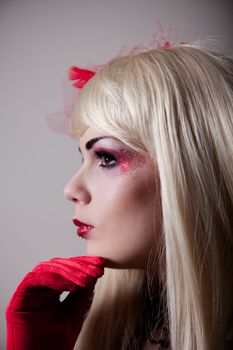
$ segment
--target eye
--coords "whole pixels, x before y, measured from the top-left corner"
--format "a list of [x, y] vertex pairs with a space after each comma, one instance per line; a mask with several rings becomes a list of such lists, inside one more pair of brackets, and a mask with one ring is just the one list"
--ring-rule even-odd
[[99, 166], [103, 167], [104, 168], [112, 168], [116, 166], [117, 165], [117, 161], [116, 157], [112, 154], [108, 152], [104, 151], [96, 151], [95, 153], [97, 157], [100, 161]]

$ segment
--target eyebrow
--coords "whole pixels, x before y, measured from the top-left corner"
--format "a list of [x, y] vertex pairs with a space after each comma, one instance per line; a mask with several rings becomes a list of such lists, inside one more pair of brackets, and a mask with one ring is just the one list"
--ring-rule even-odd
[[[101, 136], [103, 137], [98, 137], [91, 139], [87, 142], [85, 146], [86, 150], [90, 150], [93, 146], [96, 143], [100, 140], [110, 138], [114, 138], [111, 136]], [[80, 153], [82, 153], [80, 147], [79, 148]]]

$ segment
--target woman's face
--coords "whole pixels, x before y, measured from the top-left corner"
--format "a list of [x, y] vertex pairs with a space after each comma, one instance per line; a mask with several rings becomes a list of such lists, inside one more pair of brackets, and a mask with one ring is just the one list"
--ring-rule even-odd
[[159, 192], [156, 182], [156, 172], [155, 165], [148, 156], [142, 156], [119, 140], [89, 127], [80, 139], [80, 148], [83, 158], [83, 164], [68, 183], [64, 190], [65, 197], [74, 203], [75, 209], [73, 220], [79, 226], [78, 234], [87, 240], [87, 255], [94, 256], [101, 256], [107, 259], [108, 267], [121, 268], [146, 268], [149, 252], [158, 239], [161, 228], [161, 216], [159, 198]]

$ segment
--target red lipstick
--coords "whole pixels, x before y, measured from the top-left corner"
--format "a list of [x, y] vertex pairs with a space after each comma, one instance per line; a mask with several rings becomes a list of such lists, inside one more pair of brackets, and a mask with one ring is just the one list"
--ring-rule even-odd
[[77, 235], [82, 238], [84, 238], [87, 234], [88, 232], [94, 228], [94, 226], [84, 223], [75, 218], [73, 220], [74, 226], [75, 224], [78, 228], [77, 231]]

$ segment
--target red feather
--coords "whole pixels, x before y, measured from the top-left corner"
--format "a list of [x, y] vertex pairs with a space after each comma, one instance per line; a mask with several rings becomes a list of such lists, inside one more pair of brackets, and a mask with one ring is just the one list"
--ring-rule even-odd
[[69, 81], [70, 80], [76, 80], [73, 84], [75, 87], [80, 89], [84, 87], [84, 86], [95, 74], [95, 72], [85, 69], [80, 68], [76, 66], [72, 66], [68, 72]]

